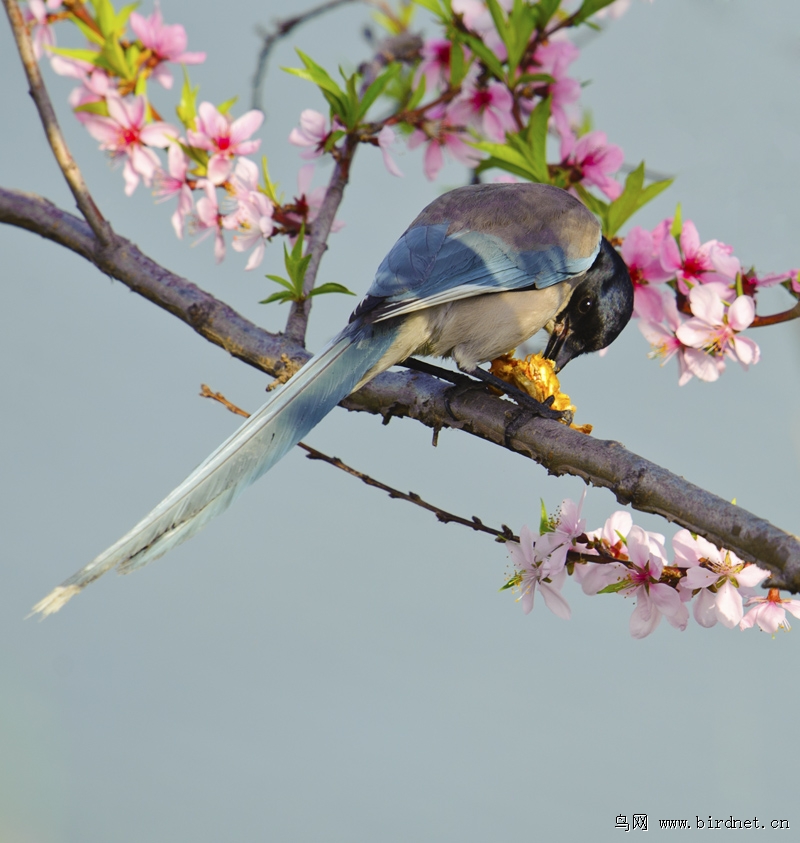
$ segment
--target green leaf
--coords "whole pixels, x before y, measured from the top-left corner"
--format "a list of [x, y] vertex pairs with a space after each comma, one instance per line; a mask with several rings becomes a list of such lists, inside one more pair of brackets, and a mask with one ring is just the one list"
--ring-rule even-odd
[[681, 204], [677, 203], [676, 209], [672, 225], [670, 231], [671, 236], [678, 240], [682, 232], [682, 213]]
[[551, 111], [551, 97], [549, 96], [537, 104], [529, 119], [528, 124], [521, 136], [526, 143], [529, 151], [529, 161], [537, 182], [546, 183], [550, 181], [546, 155], [547, 129]]
[[496, 0], [485, 0], [489, 10], [496, 30], [506, 44], [506, 37], [510, 28], [507, 23], [503, 11]]
[[192, 88], [190, 82], [189, 76], [185, 66], [183, 68], [183, 75], [184, 79], [181, 94], [181, 98], [179, 103], [176, 107], [176, 114], [183, 125], [187, 128], [192, 128], [195, 124], [196, 117], [197, 113], [196, 108], [196, 103], [199, 86]]
[[101, 116], [108, 117], [109, 115], [107, 103], [104, 99], [103, 101], [85, 103], [74, 108], [74, 112], [82, 112], [95, 114]]
[[328, 282], [316, 287], [309, 292], [309, 297], [322, 294], [333, 293], [340, 293], [350, 295], [356, 295], [355, 293], [344, 286], [334, 282]]
[[132, 12], [135, 11], [139, 6], [141, 4], [137, 2], [124, 6], [116, 16], [116, 28], [118, 33], [122, 34], [127, 27], [129, 18]]
[[437, 17], [443, 20], [448, 20], [450, 15], [447, 9], [442, 7], [445, 4], [441, 4], [435, 0], [413, 0], [416, 4], [426, 9]]
[[584, 22], [590, 17], [610, 4], [615, 0], [585, 0], [580, 8], [575, 14], [572, 24], [576, 26]]
[[607, 237], [613, 236], [630, 216], [637, 210], [638, 202], [642, 192], [644, 180], [644, 161], [627, 176], [624, 190], [620, 195], [610, 206], [607, 219], [608, 230], [604, 232]]
[[68, 19], [77, 26], [77, 27], [88, 40], [100, 46], [104, 44], [105, 40], [101, 34], [95, 29], [88, 25], [84, 20], [70, 12], [68, 15]]
[[650, 201], [666, 189], [673, 183], [674, 179], [666, 179], [652, 183], [643, 189], [641, 196], [641, 200], [639, 204], [639, 208]]
[[87, 49], [78, 49], [70, 48], [50, 47], [49, 52], [71, 58], [90, 63], [97, 66], [100, 55], [98, 51]]
[[505, 73], [501, 63], [493, 51], [486, 46], [483, 40], [469, 33], [464, 33], [462, 36], [465, 42], [476, 56], [479, 58], [486, 67], [497, 79], [501, 80], [505, 79]]
[[217, 109], [220, 114], [227, 114], [233, 106], [238, 100], [238, 96], [234, 96], [217, 106]]
[[[477, 142], [470, 144], [480, 150], [489, 154], [495, 161], [508, 164], [516, 168], [520, 171], [527, 173], [530, 171], [525, 156], [521, 153], [507, 144], [501, 144], [490, 142]], [[482, 169], [488, 169], [487, 166]]]
[[267, 274], [265, 277], [279, 284], [284, 287], [289, 291], [294, 294], [295, 290], [293, 283], [279, 276]]
[[574, 188], [585, 205], [596, 215], [600, 218], [604, 234], [608, 231], [608, 216], [610, 204], [593, 195], [580, 184], [575, 184]]
[[297, 50], [298, 54], [306, 68], [283, 68], [286, 72], [311, 82], [319, 87], [335, 114], [350, 128], [349, 116], [348, 99], [345, 93], [323, 68], [301, 51]]
[[519, 76], [517, 80], [517, 84], [524, 85], [533, 82], [542, 82], [548, 84], [554, 84], [556, 80], [552, 75], [545, 73], [526, 73]]
[[276, 204], [282, 204], [278, 195], [278, 185], [272, 182], [269, 173], [266, 155], [262, 157], [262, 173], [265, 186], [264, 193]]
[[293, 293], [279, 291], [272, 294], [265, 299], [260, 301], [261, 304], [267, 304], [275, 302], [285, 303], [289, 301], [294, 301]]
[[106, 39], [116, 34], [116, 13], [110, 0], [91, 0], [93, 6], [95, 11], [95, 18], [102, 34]]
[[551, 526], [547, 510], [545, 504], [543, 497], [540, 501], [540, 522], [539, 531], [540, 535], [548, 532], [552, 532], [553, 530]]
[[520, 579], [519, 575], [515, 575], [508, 580], [499, 590], [501, 591], [505, 590], [512, 589], [520, 585]]
[[134, 79], [134, 72], [128, 63], [126, 55], [121, 46], [117, 36], [112, 33], [107, 39], [102, 49], [97, 63], [122, 79], [128, 81]]
[[469, 67], [469, 63], [465, 62], [463, 47], [458, 40], [451, 41], [450, 56], [450, 78], [451, 86], [455, 88], [460, 85], [464, 78]]
[[533, 31], [537, 24], [537, 15], [534, 7], [520, 1], [516, 0], [510, 13], [508, 22], [509, 36], [507, 42], [509, 75], [513, 75], [516, 71], [523, 56], [530, 42]]
[[398, 76], [401, 70], [401, 64], [394, 62], [387, 66], [368, 87], [360, 101], [356, 117], [359, 122], [367, 113], [369, 109], [385, 90], [388, 84]]
[[611, 584], [598, 591], [597, 594], [605, 594], [616, 593], [626, 588], [630, 587], [631, 583], [628, 579], [624, 579], [616, 583]]
[[623, 192], [611, 206], [608, 216], [608, 226], [607, 237], [613, 237], [630, 217], [672, 184], [672, 178], [654, 182], [644, 187], [644, 160], [636, 169], [628, 175]]
[[544, 29], [560, 5], [561, 0], [541, 0], [534, 9], [537, 13], [536, 26], [540, 30]]
[[416, 89], [411, 95], [406, 107], [410, 111], [416, 109], [421, 102], [426, 92], [426, 79], [424, 74], [423, 74]]

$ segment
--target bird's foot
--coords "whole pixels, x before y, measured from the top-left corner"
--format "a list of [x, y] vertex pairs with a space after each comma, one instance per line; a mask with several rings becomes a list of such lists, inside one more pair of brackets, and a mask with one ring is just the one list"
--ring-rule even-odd
[[524, 391], [479, 367], [469, 370], [461, 370], [466, 373], [501, 391], [517, 403], [519, 407], [536, 416], [544, 418], [562, 421], [569, 425], [573, 419], [573, 413], [569, 410], [558, 411], [552, 408], [554, 396], [549, 397], [543, 402], [538, 401]]

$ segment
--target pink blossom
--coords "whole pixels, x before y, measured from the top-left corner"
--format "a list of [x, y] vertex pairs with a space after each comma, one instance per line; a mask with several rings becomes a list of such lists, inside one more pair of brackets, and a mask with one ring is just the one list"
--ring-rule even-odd
[[215, 261], [220, 264], [225, 256], [225, 243], [222, 233], [222, 216], [220, 212], [217, 199], [216, 188], [209, 180], [204, 179], [198, 182], [198, 187], [204, 191], [205, 195], [196, 203], [195, 223], [197, 230], [203, 232], [196, 242], [201, 242], [213, 232], [215, 240], [214, 247]]
[[663, 535], [645, 531], [632, 523], [629, 513], [621, 511], [612, 515], [601, 530], [587, 534], [590, 539], [602, 542], [603, 553], [620, 558], [621, 562], [591, 563], [575, 567], [576, 575], [581, 568], [587, 568], [580, 574], [584, 592], [593, 594], [610, 585], [616, 585], [621, 594], [636, 597], [636, 605], [630, 623], [631, 634], [636, 638], [646, 637], [657, 627], [663, 614], [671, 625], [683, 630], [688, 622], [688, 613], [677, 591], [669, 585], [659, 581], [666, 559]]
[[679, 289], [686, 296], [693, 285], [707, 283], [711, 281], [721, 281], [729, 285], [734, 281], [741, 268], [739, 261], [732, 254], [732, 247], [715, 240], [708, 241], [701, 245], [697, 229], [690, 219], [683, 224], [680, 236], [680, 248], [673, 237], [667, 237], [662, 241], [660, 257], [663, 269], [677, 278]]
[[429, 117], [433, 122], [426, 122], [425, 131], [418, 129], [411, 134], [408, 141], [409, 148], [414, 149], [424, 144], [426, 146], [424, 157], [424, 171], [427, 178], [433, 182], [444, 164], [443, 150], [447, 150], [454, 158], [469, 167], [475, 167], [480, 160], [480, 153], [462, 140], [463, 133], [452, 126], [442, 107], [437, 107], [429, 111]]
[[634, 316], [661, 323], [664, 318], [663, 296], [660, 291], [651, 286], [666, 281], [671, 275], [662, 268], [659, 256], [660, 245], [668, 229], [669, 221], [665, 221], [652, 232], [637, 226], [628, 233], [622, 246], [621, 253], [629, 271], [634, 287]]
[[[677, 331], [683, 323], [678, 313], [675, 300], [672, 296], [662, 297], [662, 306], [664, 314], [663, 322], [658, 322], [644, 317], [639, 323], [640, 331], [650, 344], [652, 349], [648, 356], [652, 358], [662, 358], [662, 366], [677, 354], [679, 366], [679, 386], [683, 386], [690, 381], [694, 373], [688, 369], [687, 356], [689, 352], [695, 353], [695, 349], [688, 349], [677, 336]], [[701, 357], [706, 358], [701, 352]]]
[[[81, 80], [82, 85], [72, 90], [68, 98], [69, 105], [74, 109], [88, 103], [101, 102], [109, 97], [117, 96], [115, 84], [109, 75], [103, 69], [89, 67], [88, 71], [84, 71], [80, 63], [75, 62], [70, 68], [70, 60], [65, 59], [58, 64], [60, 75], [75, 76]], [[56, 70], [56, 58], [63, 59], [63, 57], [54, 57], [52, 64], [54, 71]], [[78, 112], [76, 116], [80, 121], [82, 112]]]
[[[687, 365], [691, 373], [704, 380], [715, 381], [724, 367], [718, 365], [723, 355], [738, 360], [745, 369], [759, 361], [760, 353], [758, 345], [748, 338], [739, 336], [739, 332], [751, 325], [755, 315], [755, 305], [751, 296], [739, 296], [730, 305], [720, 296], [728, 290], [723, 285], [706, 283], [702, 286], [694, 286], [689, 293], [689, 303], [694, 316], [677, 329], [676, 336], [690, 350], [695, 349], [694, 353], [686, 353]], [[717, 365], [712, 367], [699, 356], [715, 358]]]
[[624, 162], [624, 154], [619, 146], [608, 144], [606, 134], [600, 131], [592, 131], [578, 139], [571, 131], [562, 135], [561, 150], [562, 166], [580, 171], [580, 180], [589, 185], [595, 185], [612, 200], [618, 198], [622, 191], [622, 186], [609, 176], [617, 172]]
[[221, 185], [228, 177], [233, 167], [232, 158], [237, 155], [248, 155], [258, 150], [261, 140], [247, 140], [262, 125], [263, 113], [257, 110], [251, 110], [234, 121], [226, 114], [222, 114], [209, 102], [203, 102], [199, 107], [196, 122], [196, 130], [187, 130], [187, 136], [190, 144], [197, 149], [202, 149], [211, 153], [207, 169], [208, 178], [214, 185]]
[[[453, 0], [452, 9], [454, 14], [462, 15], [465, 26], [480, 36], [485, 45], [502, 61], [506, 58], [507, 52], [500, 36], [497, 32], [491, 15], [485, 3], [480, 0]], [[507, 12], [513, 7], [513, 0], [498, 0], [500, 7]]]
[[130, 27], [144, 46], [152, 52], [152, 60], [148, 63], [152, 68], [153, 78], [160, 82], [164, 88], [171, 89], [173, 82], [171, 71], [165, 66], [166, 61], [189, 65], [202, 63], [206, 57], [205, 52], [186, 52], [187, 35], [183, 26], [179, 24], [164, 26], [160, 9], [157, 5], [150, 17], [146, 18], [136, 12], [130, 15]]
[[289, 136], [289, 142], [295, 145], [308, 148], [306, 152], [301, 153], [301, 157], [307, 159], [319, 157], [323, 154], [325, 143], [333, 130], [327, 128], [327, 120], [321, 113], [311, 109], [306, 109], [301, 112], [300, 119], [300, 128], [293, 128]]
[[182, 240], [184, 224], [187, 217], [193, 210], [193, 199], [192, 190], [187, 182], [188, 164], [188, 159], [179, 145], [175, 143], [169, 146], [168, 153], [168, 173], [160, 169], [156, 172], [154, 179], [155, 188], [154, 192], [158, 202], [162, 202], [173, 196], [178, 195], [178, 206], [171, 218], [172, 225], [178, 238]]
[[425, 42], [420, 52], [422, 60], [415, 74], [415, 85], [424, 74], [426, 81], [427, 89], [443, 88], [448, 85], [450, 77], [450, 66], [451, 42], [446, 39], [433, 39]]
[[454, 125], [471, 126], [491, 140], [500, 143], [504, 141], [506, 132], [513, 132], [517, 127], [512, 112], [513, 98], [507, 87], [499, 82], [490, 82], [485, 88], [474, 85], [464, 85], [462, 92], [453, 102], [447, 110], [448, 122]]
[[389, 173], [402, 178], [403, 174], [388, 152], [394, 144], [396, 139], [394, 130], [387, 125], [382, 128], [377, 137], [378, 145], [382, 152], [384, 164]]
[[237, 232], [232, 243], [234, 250], [241, 252], [254, 249], [244, 269], [251, 270], [259, 266], [263, 259], [266, 242], [274, 232], [273, 214], [274, 206], [272, 202], [259, 188], [259, 173], [257, 165], [249, 159], [240, 158], [231, 178], [231, 191], [236, 203], [234, 211], [221, 219], [222, 227], [229, 230], [236, 228]]
[[174, 127], [162, 122], [145, 123], [146, 105], [144, 97], [135, 97], [126, 101], [115, 95], [107, 98], [109, 116], [105, 117], [85, 112], [79, 112], [79, 118], [92, 136], [101, 142], [101, 148], [109, 152], [114, 159], [125, 157], [123, 176], [126, 183], [125, 193], [130, 196], [139, 184], [140, 176], [148, 188], [152, 183], [153, 177], [160, 167], [159, 159], [150, 147], [166, 148], [179, 134]]
[[789, 281], [794, 292], [800, 292], [800, 270], [796, 269], [792, 269], [788, 271], [780, 273], [769, 273], [763, 276], [758, 277], [754, 274], [749, 274], [743, 279], [756, 288], [775, 286]]
[[[633, 524], [631, 514], [626, 511], [617, 511], [608, 518], [602, 528], [586, 533], [590, 542], [599, 543], [604, 554], [618, 559], [627, 559], [627, 550], [625, 542]], [[581, 586], [585, 594], [594, 595], [609, 585], [619, 582], [627, 576], [627, 567], [621, 563], [597, 563], [587, 562], [575, 566], [573, 576]], [[590, 549], [588, 553], [598, 552]]]
[[259, 190], [259, 171], [258, 167], [252, 160], [245, 158], [240, 158], [237, 162], [230, 180], [230, 190], [234, 198], [238, 201], [246, 201], [250, 199], [250, 194]]
[[544, 561], [545, 569], [548, 575], [559, 573], [565, 566], [567, 554], [574, 544], [576, 539], [584, 534], [586, 522], [581, 516], [583, 504], [586, 496], [586, 488], [577, 504], [570, 499], [564, 499], [561, 503], [552, 532], [543, 533], [537, 543], [537, 553]]
[[40, 61], [45, 52], [55, 45], [56, 41], [54, 32], [48, 20], [48, 14], [52, 14], [60, 10], [63, 0], [28, 0], [28, 5], [23, 13], [26, 23], [33, 24], [32, 34], [33, 49], [36, 60]]
[[743, 618], [742, 591], [749, 593], [768, 576], [769, 572], [754, 565], [747, 565], [731, 551], [722, 551], [702, 537], [693, 537], [689, 531], [684, 529], [675, 534], [672, 542], [675, 555], [675, 566], [688, 568], [680, 585], [691, 592], [699, 590], [694, 601], [694, 615], [697, 622], [703, 627], [713, 627], [718, 621], [728, 628], [734, 628]]
[[507, 547], [514, 566], [520, 576], [520, 595], [517, 599], [522, 603], [523, 613], [528, 614], [532, 610], [536, 589], [540, 590], [546, 606], [555, 614], [563, 619], [568, 620], [572, 614], [570, 608], [560, 592], [566, 576], [566, 571], [562, 568], [560, 572], [551, 576], [536, 550], [536, 543], [540, 537], [530, 531], [526, 526], [520, 530], [520, 543], [508, 542]]
[[[318, 216], [326, 195], [326, 188], [321, 186], [311, 190], [314, 169], [314, 164], [308, 164], [301, 167], [298, 172], [297, 181], [298, 188], [294, 204], [303, 212], [285, 211], [286, 220], [294, 222], [298, 229], [303, 223], [307, 224], [313, 222]], [[335, 218], [331, 226], [331, 232], [335, 233], [345, 227], [346, 223]], [[291, 245], [296, 241], [296, 236], [289, 237]]]
[[626, 579], [629, 584], [620, 591], [626, 596], [636, 596], [637, 602], [630, 621], [631, 635], [635, 638], [643, 638], [653, 632], [660, 622], [662, 614], [674, 628], [684, 630], [688, 622], [688, 612], [676, 590], [667, 584], [658, 582], [666, 561], [663, 545], [653, 539], [653, 534], [649, 534], [637, 526], [633, 526], [627, 538], [627, 546], [629, 559], [632, 564]]
[[266, 242], [272, 235], [274, 230], [273, 217], [274, 206], [267, 196], [259, 192], [252, 192], [248, 202], [240, 202], [237, 216], [240, 221], [240, 228], [233, 240], [233, 249], [242, 252], [254, 248], [245, 268], [250, 271], [260, 265], [264, 255]]
[[[551, 96], [551, 112], [552, 120], [560, 136], [565, 137], [571, 133], [569, 112], [580, 97], [581, 87], [577, 79], [567, 76], [567, 67], [580, 56], [578, 49], [570, 40], [553, 38], [546, 43], [538, 46], [533, 57], [534, 65], [528, 69], [532, 73], [544, 73], [553, 77], [554, 81], [547, 86], [545, 91], [541, 92], [542, 96]], [[529, 100], [527, 110], [532, 109], [535, 101]]]
[[739, 624], [741, 630], [749, 628], [756, 624], [765, 632], [773, 634], [780, 628], [789, 631], [791, 626], [786, 618], [786, 610], [800, 619], [800, 600], [794, 599], [781, 599], [779, 589], [769, 589], [767, 597], [753, 597], [749, 599], [747, 605], [752, 606]]

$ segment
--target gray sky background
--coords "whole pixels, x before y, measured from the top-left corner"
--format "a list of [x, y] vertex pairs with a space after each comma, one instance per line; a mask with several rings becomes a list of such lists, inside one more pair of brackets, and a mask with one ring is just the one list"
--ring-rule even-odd
[[[628, 636], [631, 603], [614, 597], [585, 598], [572, 582], [564, 587], [574, 618], [564, 623], [539, 604], [528, 618], [501, 587], [508, 566], [503, 548], [292, 453], [201, 535], [134, 577], [105, 577], [46, 623], [22, 620], [32, 604], [130, 527], [238, 424], [224, 409], [196, 397], [202, 381], [250, 410], [261, 404], [266, 380], [67, 251], [19, 230], [1, 229], [4, 302], [0, 309], [1, 475], [0, 684], [0, 840], [12, 843], [209, 843], [244, 840], [382, 841], [613, 840], [616, 814], [648, 813], [652, 827], [661, 818], [787, 819], [798, 828], [795, 710], [800, 684], [797, 635], [661, 627], [643, 642]], [[677, 176], [677, 183], [637, 219], [650, 227], [681, 203], [704, 239], [719, 238], [764, 272], [798, 266], [800, 6], [790, 0], [661, 0], [642, 3], [587, 44], [576, 69], [597, 124], [635, 162]], [[732, 363], [719, 383], [678, 386], [674, 364], [659, 369], [634, 325], [603, 358], [582, 359], [567, 368], [563, 384], [599, 437], [611, 438], [794, 532], [800, 531], [796, 494], [800, 443], [797, 323], [755, 332], [763, 361], [747, 374]], [[548, 478], [540, 467], [466, 436], [444, 431], [433, 450], [428, 429], [334, 410], [307, 441], [402, 489], [411, 489], [446, 508], [496, 524], [535, 525], [541, 496], [553, 511], [563, 497], [580, 495], [580, 480]], [[98, 203], [118, 230], [158, 261], [193, 280], [271, 330], [281, 329], [287, 311], [255, 303], [272, 290], [260, 272], [245, 274], [240, 254], [214, 267], [210, 241], [193, 248], [175, 240], [164, 208], [141, 189], [131, 198], [64, 105], [71, 83], [46, 74], [63, 126]], [[452, 165], [433, 186], [423, 178], [418, 153], [397, 156], [406, 179], [388, 176], [377, 150], [361, 149], [341, 215], [348, 227], [333, 237], [322, 275], [364, 293], [381, 258], [417, 212], [444, 188], [462, 183], [464, 171]], [[262, 149], [287, 193], [293, 192], [300, 158], [286, 140], [302, 109], [323, 104], [312, 87], [281, 72], [296, 44], [329, 68], [354, 65], [369, 53], [359, 34], [368, 12], [350, 7], [309, 25], [278, 49], [270, 66]], [[190, 49], [209, 51], [207, 63], [191, 71], [203, 97], [218, 102], [238, 93], [245, 107], [258, 44], [253, 28], [289, 11], [285, 3], [239, 1], [227, 15], [217, 3], [162, 0], [165, 19], [188, 25]], [[66, 209], [73, 204], [47, 149], [6, 28], [0, 26], [0, 183], [44, 194]], [[326, 296], [315, 305], [309, 345], [316, 348], [345, 322], [353, 300]], [[618, 508], [610, 492], [593, 490], [584, 511], [592, 528]], [[280, 272], [281, 247], [274, 245], [262, 272]], [[637, 514], [637, 524], [672, 535], [671, 526]]]

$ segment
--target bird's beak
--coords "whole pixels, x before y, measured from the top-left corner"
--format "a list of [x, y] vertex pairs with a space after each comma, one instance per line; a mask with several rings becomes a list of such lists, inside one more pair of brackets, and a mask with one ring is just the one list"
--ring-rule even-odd
[[569, 317], [566, 313], [561, 321], [553, 323], [553, 327], [551, 331], [549, 340], [543, 354], [544, 358], [553, 361], [555, 371], [558, 372], [567, 364], [572, 357], [573, 353], [567, 341], [570, 334]]

